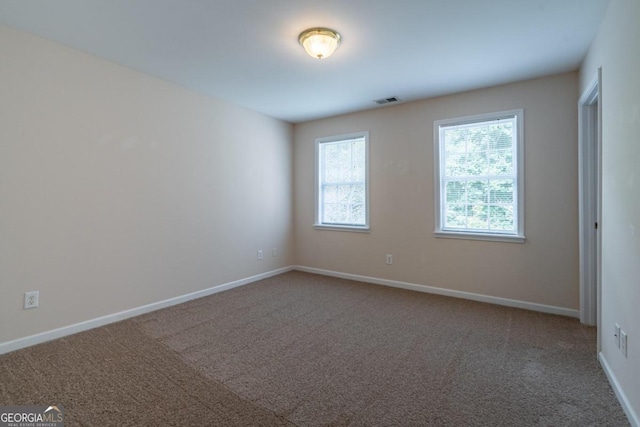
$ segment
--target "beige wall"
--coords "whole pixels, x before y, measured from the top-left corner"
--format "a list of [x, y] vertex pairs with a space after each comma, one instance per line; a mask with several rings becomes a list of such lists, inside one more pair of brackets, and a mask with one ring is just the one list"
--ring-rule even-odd
[[[296, 262], [303, 266], [438, 287], [573, 309], [579, 306], [577, 212], [577, 72], [556, 76], [310, 122], [294, 126], [294, 181]], [[527, 241], [523, 244], [434, 238], [433, 124], [435, 120], [518, 108], [525, 108], [525, 230]], [[313, 229], [314, 189], [314, 138], [366, 130], [370, 131], [371, 232], [367, 234]], [[394, 254], [394, 265], [385, 265], [386, 253]]]
[[[602, 114], [602, 265], [601, 331], [602, 337], [602, 354], [610, 367], [635, 414], [635, 421], [640, 423], [640, 305], [640, 88], [640, 25], [640, 2], [636, 0], [616, 0], [610, 2], [606, 16], [581, 70], [581, 90], [585, 90], [588, 84], [596, 75], [598, 67], [602, 67], [602, 83], [600, 95]], [[628, 357], [624, 358], [619, 349], [615, 346], [613, 332], [616, 321], [628, 334]]]
[[[2, 342], [197, 291], [292, 264], [292, 166], [291, 125], [218, 100], [210, 99], [145, 75], [6, 27], [0, 27], [0, 338]], [[40, 309], [22, 310], [24, 291], [40, 290]], [[265, 249], [265, 261], [256, 261], [256, 249]], [[271, 257], [272, 247], [279, 248], [279, 257]]]

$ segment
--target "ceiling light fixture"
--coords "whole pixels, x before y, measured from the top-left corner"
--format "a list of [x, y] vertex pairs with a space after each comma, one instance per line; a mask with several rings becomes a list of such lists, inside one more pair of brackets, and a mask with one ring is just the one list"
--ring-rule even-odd
[[308, 54], [314, 58], [321, 59], [331, 56], [340, 44], [341, 42], [341, 38], [340, 34], [333, 30], [326, 28], [313, 28], [303, 31], [299, 36], [298, 40]]

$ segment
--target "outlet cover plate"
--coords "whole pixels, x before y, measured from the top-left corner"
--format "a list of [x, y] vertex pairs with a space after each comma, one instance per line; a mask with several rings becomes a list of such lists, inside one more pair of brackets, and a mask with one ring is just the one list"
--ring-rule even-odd
[[621, 330], [620, 335], [620, 347], [623, 354], [626, 359], [627, 355], [627, 348], [628, 350], [627, 341], [627, 333]]
[[39, 291], [31, 291], [29, 292], [25, 292], [24, 297], [24, 309], [38, 308], [39, 304]]

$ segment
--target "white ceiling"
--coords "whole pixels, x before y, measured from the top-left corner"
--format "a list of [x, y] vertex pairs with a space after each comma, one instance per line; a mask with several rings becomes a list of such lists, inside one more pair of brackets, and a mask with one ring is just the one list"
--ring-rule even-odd
[[[574, 70], [578, 68], [605, 12], [609, 0], [0, 0], [0, 23], [16, 27], [208, 95], [224, 99], [265, 114], [294, 123], [349, 112], [378, 107], [372, 100], [394, 96], [407, 101], [447, 94]], [[341, 32], [343, 43], [332, 57], [322, 60], [310, 58], [296, 41], [300, 32], [315, 25], [329, 27]]]

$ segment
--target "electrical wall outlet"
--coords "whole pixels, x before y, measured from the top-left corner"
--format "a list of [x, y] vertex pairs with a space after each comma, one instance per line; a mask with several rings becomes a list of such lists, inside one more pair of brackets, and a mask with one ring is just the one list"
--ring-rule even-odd
[[386, 264], [390, 265], [393, 264], [393, 258], [392, 254], [387, 254], [386, 257]]
[[257, 253], [257, 258], [258, 260], [262, 260], [263, 258], [263, 250], [258, 250]]
[[627, 334], [622, 329], [620, 332], [620, 348], [625, 358], [627, 357]]
[[272, 251], [272, 255], [273, 257], [277, 257], [277, 248], [273, 248]]
[[39, 291], [31, 291], [29, 292], [25, 292], [24, 297], [24, 309], [38, 308], [39, 304]]
[[615, 343], [617, 348], [620, 348], [620, 327], [616, 322], [614, 331]]

